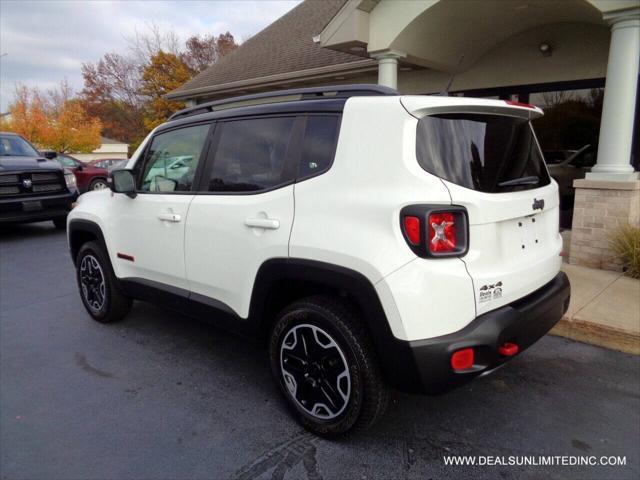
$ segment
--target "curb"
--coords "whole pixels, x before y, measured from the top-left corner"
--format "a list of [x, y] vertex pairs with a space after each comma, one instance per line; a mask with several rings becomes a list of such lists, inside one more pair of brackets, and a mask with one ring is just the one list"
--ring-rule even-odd
[[552, 335], [563, 337], [584, 343], [594, 345], [635, 355], [640, 355], [640, 334], [626, 330], [616, 328], [599, 324], [578, 320], [572, 320], [567, 317], [563, 317], [553, 328], [549, 333]]

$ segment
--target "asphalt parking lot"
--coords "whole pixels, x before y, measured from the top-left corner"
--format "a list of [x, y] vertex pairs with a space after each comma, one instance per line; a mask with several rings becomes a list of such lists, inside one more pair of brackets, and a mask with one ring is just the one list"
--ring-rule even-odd
[[[312, 437], [290, 419], [271, 380], [265, 352], [256, 344], [223, 332], [214, 327], [138, 302], [125, 322], [104, 326], [90, 320], [80, 302], [64, 233], [46, 223], [0, 229], [0, 478], [7, 479], [141, 479], [232, 478], [237, 479], [504, 478], [640, 478], [640, 358], [548, 336], [504, 368], [461, 389], [436, 398], [395, 394], [387, 415], [373, 430], [334, 442]], [[444, 465], [443, 455], [522, 455], [626, 456], [626, 465], [613, 467], [559, 466], [499, 466], [453, 467]]]

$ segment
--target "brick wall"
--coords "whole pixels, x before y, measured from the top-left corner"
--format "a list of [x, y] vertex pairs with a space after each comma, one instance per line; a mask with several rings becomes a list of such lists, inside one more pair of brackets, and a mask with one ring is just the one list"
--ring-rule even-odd
[[640, 181], [628, 182], [611, 182], [588, 180], [583, 179], [574, 181], [575, 191], [575, 199], [572, 228], [570, 254], [569, 263], [595, 268], [622, 271], [622, 263], [616, 259], [609, 245], [610, 234], [619, 226], [629, 223], [635, 226], [640, 226]]

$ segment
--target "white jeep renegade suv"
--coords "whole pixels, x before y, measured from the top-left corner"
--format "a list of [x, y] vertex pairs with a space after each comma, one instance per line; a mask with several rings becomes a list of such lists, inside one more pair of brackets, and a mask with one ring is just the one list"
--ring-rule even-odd
[[83, 304], [95, 321], [113, 322], [128, 314], [133, 298], [149, 301], [267, 339], [273, 374], [297, 419], [311, 431], [328, 436], [371, 425], [384, 412], [389, 386], [408, 392], [439, 393], [466, 382], [503, 364], [538, 340], [561, 318], [569, 303], [570, 289], [567, 277], [560, 272], [562, 243], [558, 230], [558, 186], [548, 175], [530, 120], [543, 114], [537, 107], [505, 101], [437, 96], [401, 96], [389, 89], [368, 84], [291, 90], [212, 102], [178, 112], [149, 135], [123, 170], [111, 172], [111, 190], [84, 194], [68, 218], [68, 239]]

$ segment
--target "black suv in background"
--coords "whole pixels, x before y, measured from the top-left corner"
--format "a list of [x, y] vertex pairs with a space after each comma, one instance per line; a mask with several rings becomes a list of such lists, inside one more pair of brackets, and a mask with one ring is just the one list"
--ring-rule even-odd
[[0, 132], [0, 224], [9, 223], [25, 223], [52, 220], [57, 228], [66, 228], [66, 217], [78, 195], [74, 173], [65, 171], [61, 165], [54, 160], [55, 152], [47, 153], [46, 158], [32, 145], [19, 135], [12, 133]]

